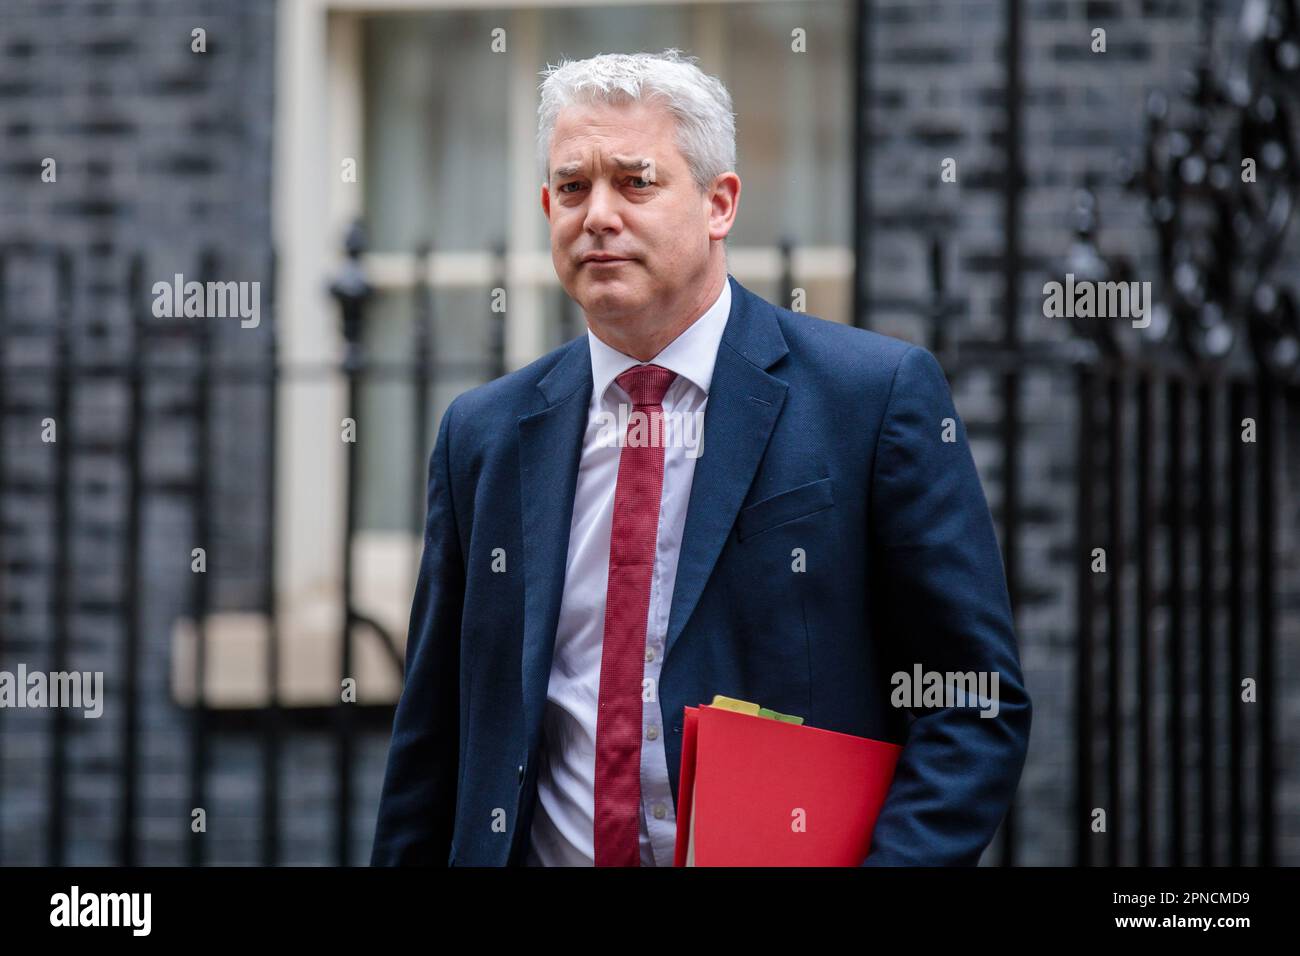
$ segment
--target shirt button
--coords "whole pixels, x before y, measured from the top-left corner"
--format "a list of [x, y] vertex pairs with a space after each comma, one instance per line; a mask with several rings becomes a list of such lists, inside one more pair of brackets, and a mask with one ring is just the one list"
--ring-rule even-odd
[[657, 727], [652, 725], [647, 729], [646, 734], [647, 739], [652, 741], [657, 739], [659, 731]]
[[661, 803], [656, 803], [653, 808], [653, 814], [656, 819], [662, 820], [666, 815], [666, 811], [665, 806]]
[[647, 646], [645, 653], [645, 660], [648, 662], [652, 662], [655, 658], [655, 651], [653, 647]]

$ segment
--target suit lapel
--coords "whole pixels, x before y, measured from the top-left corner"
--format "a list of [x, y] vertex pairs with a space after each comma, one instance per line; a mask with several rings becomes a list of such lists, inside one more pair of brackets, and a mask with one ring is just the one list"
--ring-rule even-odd
[[566, 353], [537, 386], [549, 404], [540, 411], [522, 417], [518, 420], [525, 591], [522, 652], [522, 685], [526, 739], [530, 754], [535, 746], [545, 701], [564, 582], [577, 476], [593, 384], [588, 340], [584, 336], [570, 345]]
[[667, 658], [696, 606], [750, 486], [786, 397], [788, 384], [764, 371], [788, 352], [773, 308], [729, 276], [732, 287], [732, 307], [719, 349], [706, 408], [702, 453], [696, 463], [680, 553], [664, 653]]

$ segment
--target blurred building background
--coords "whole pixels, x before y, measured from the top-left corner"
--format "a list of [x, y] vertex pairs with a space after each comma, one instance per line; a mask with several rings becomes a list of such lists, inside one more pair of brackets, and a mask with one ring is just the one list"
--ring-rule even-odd
[[[741, 210], [729, 243], [729, 271], [766, 299], [924, 344], [941, 357], [966, 424], [1005, 552], [1035, 723], [1014, 813], [983, 860], [987, 864], [1300, 862], [1300, 528], [1296, 294], [1300, 294], [1300, 228], [1290, 221], [1300, 175], [1300, 21], [1294, 0], [949, 0], [486, 5], [448, 0], [4, 0], [0, 35], [0, 669], [104, 671], [107, 703], [98, 720], [59, 710], [0, 709], [0, 864], [335, 864], [368, 860], [423, 524], [425, 464], [442, 411], [459, 392], [525, 364], [585, 330], [551, 267], [534, 152], [539, 71], [563, 58], [679, 47], [729, 86], [737, 115]], [[1150, 328], [1043, 317], [1043, 283], [1074, 276], [1151, 281], [1159, 307]], [[261, 320], [157, 318], [151, 288], [183, 280], [260, 283]], [[1256, 420], [1258, 441], [1240, 442], [1241, 417]], [[1107, 573], [1090, 572], [1094, 547], [1107, 549]], [[1257, 160], [1257, 181], [1241, 183], [1241, 158]], [[1241, 703], [1243, 677], [1258, 682], [1258, 701]], [[356, 680], [356, 702], [339, 700], [343, 678]], [[1107, 832], [1092, 833], [1095, 807], [1107, 811]]]

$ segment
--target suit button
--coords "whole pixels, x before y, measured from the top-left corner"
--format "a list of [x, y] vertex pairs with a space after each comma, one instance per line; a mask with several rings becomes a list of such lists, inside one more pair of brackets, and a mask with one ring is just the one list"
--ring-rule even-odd
[[520, 764], [518, 767], [518, 780], [521, 785], [524, 779], [524, 765]]

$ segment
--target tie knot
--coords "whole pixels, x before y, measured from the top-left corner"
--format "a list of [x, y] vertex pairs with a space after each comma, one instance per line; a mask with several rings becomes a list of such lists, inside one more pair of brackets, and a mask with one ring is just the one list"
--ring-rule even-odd
[[632, 400], [634, 406], [642, 406], [659, 405], [668, 389], [677, 377], [677, 373], [665, 368], [652, 364], [645, 364], [632, 367], [619, 375], [616, 380]]

